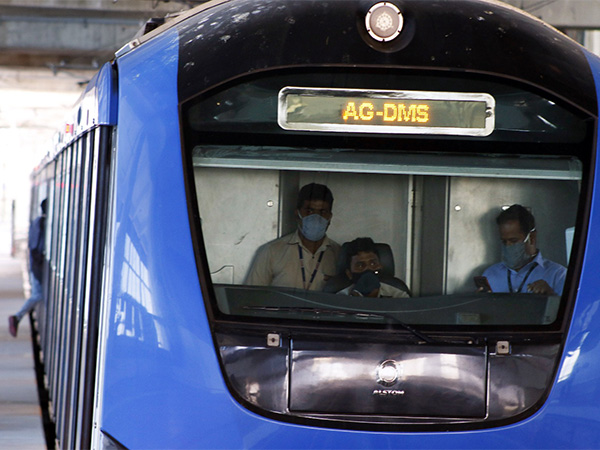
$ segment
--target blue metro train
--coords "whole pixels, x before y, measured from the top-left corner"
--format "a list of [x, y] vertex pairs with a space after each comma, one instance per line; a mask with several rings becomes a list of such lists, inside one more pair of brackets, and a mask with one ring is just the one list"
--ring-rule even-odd
[[[36, 310], [35, 321], [51, 415], [59, 448], [130, 449], [169, 448], [353, 449], [600, 448], [600, 325], [600, 242], [593, 237], [600, 226], [599, 188], [596, 182], [600, 59], [535, 17], [493, 0], [235, 0], [204, 3], [125, 45], [91, 80], [51, 153], [33, 173], [32, 206], [48, 198], [44, 303]], [[537, 292], [478, 290], [473, 280], [503, 257], [495, 218], [512, 204], [520, 204], [535, 217], [535, 230], [526, 230], [533, 253], [563, 266], [564, 288]], [[406, 286], [401, 297], [345, 295], [330, 287], [333, 280], [350, 285], [354, 257], [344, 244], [368, 236], [377, 244], [382, 273]], [[270, 265], [285, 278], [299, 278], [298, 264], [316, 267], [299, 283], [248, 276]], [[310, 239], [302, 219], [310, 214], [326, 218], [326, 234]], [[303, 185], [327, 185], [332, 197], [297, 201]], [[292, 256], [285, 261], [264, 258], [276, 238]], [[329, 256], [310, 245], [326, 240]], [[304, 211], [316, 201], [321, 205], [316, 213]]]

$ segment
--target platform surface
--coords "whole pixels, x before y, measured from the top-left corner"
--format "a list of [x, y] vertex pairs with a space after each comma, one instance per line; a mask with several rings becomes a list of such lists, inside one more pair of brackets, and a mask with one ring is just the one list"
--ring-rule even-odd
[[22, 273], [24, 261], [22, 254], [13, 258], [10, 254], [10, 245], [7, 245], [7, 231], [0, 223], [0, 449], [23, 450], [35, 450], [46, 449], [35, 377], [29, 319], [26, 315], [20, 323], [17, 338], [13, 338], [8, 332], [8, 316], [15, 313], [24, 303], [24, 285]]

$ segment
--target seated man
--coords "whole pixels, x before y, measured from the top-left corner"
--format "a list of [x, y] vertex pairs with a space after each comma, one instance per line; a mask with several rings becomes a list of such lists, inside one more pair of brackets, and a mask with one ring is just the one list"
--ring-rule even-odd
[[298, 229], [294, 232], [273, 241], [260, 249], [249, 271], [246, 282], [250, 285], [288, 287], [309, 290], [316, 290], [321, 291], [327, 279], [334, 274], [336, 261], [339, 251], [339, 245], [326, 236], [326, 231], [329, 226], [332, 216], [333, 197], [331, 192], [326, 186], [314, 183], [303, 186], [299, 193], [295, 212]]
[[406, 291], [392, 285], [394, 279], [387, 280], [380, 278], [379, 271], [383, 269], [380, 260], [376, 245], [371, 238], [358, 238], [348, 244], [346, 259], [346, 268], [345, 273], [352, 284], [337, 293], [347, 295], [369, 297], [407, 298], [409, 295]]
[[566, 268], [561, 265], [544, 258], [536, 246], [537, 235], [534, 216], [527, 209], [520, 205], [514, 205], [500, 213], [496, 220], [502, 244], [502, 262], [493, 265], [484, 271], [483, 276], [487, 278], [492, 292], [500, 292], [515, 293], [526, 292], [545, 295], [561, 295], [565, 281]]

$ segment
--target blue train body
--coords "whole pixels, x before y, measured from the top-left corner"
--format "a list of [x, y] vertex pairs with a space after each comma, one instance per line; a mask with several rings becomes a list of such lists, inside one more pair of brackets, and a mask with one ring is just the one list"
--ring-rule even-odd
[[[46, 304], [37, 315], [58, 440], [62, 448], [332, 448], [600, 448], [598, 359], [600, 302], [596, 267], [600, 249], [594, 231], [599, 221], [596, 150], [598, 139], [596, 90], [600, 87], [600, 60], [534, 19], [492, 1], [415, 1], [395, 2], [406, 19], [398, 38], [379, 40], [360, 27], [376, 2], [210, 2], [130, 44], [92, 80], [75, 111], [74, 125], [36, 175], [35, 200], [52, 197], [53, 221], [47, 255]], [[356, 303], [344, 307], [329, 297], [308, 298], [301, 308], [294, 303], [282, 314], [280, 297], [260, 292], [262, 314], [246, 295], [244, 279], [257, 246], [244, 247], [243, 240], [277, 238], [296, 228], [295, 219], [284, 219], [302, 183], [321, 180], [335, 188], [334, 220], [328, 232], [338, 243], [360, 234], [391, 240], [396, 259], [396, 276], [408, 280], [415, 298], [454, 301], [452, 319], [401, 319], [438, 342], [432, 348], [393, 321], [380, 324], [375, 306], [368, 318], [328, 318], [328, 302], [366, 314]], [[283, 130], [274, 117], [281, 112], [281, 87], [288, 86], [332, 89], [331, 98], [373, 99], [372, 91], [451, 92], [491, 92], [496, 99], [495, 133], [477, 135], [432, 131], [349, 131], [335, 123], [326, 129]], [[498, 252], [459, 260], [459, 243], [483, 242], [479, 248], [496, 247], [494, 215], [515, 197], [530, 202], [541, 232], [551, 229], [561, 213], [575, 230], [572, 253], [552, 256], [569, 268], [561, 301], [542, 299], [545, 315], [538, 321], [532, 308], [518, 312], [527, 319], [513, 323], [510, 315], [489, 319], [493, 305], [459, 276], [476, 274], [499, 257]], [[402, 361], [406, 387], [389, 389], [363, 379], [380, 366], [361, 368], [361, 362], [377, 351]], [[539, 113], [558, 104], [563, 109], [543, 117], [555, 121], [549, 128], [516, 118], [518, 101], [503, 101], [505, 90]], [[354, 220], [368, 203], [388, 212], [380, 197], [399, 199], [406, 194], [394, 219], [364, 210], [369, 223]], [[352, 389], [401, 396], [413, 406], [397, 410], [377, 397], [369, 407]], [[483, 202], [489, 203], [473, 214], [484, 231], [462, 234], [467, 225], [455, 218], [458, 211], [470, 211]], [[414, 231], [436, 223], [438, 213], [447, 219], [441, 244]], [[417, 359], [444, 365], [434, 376], [420, 371], [414, 385], [409, 379]], [[421, 153], [432, 159], [398, 162], [388, 155]], [[462, 183], [474, 183], [480, 196], [457, 195]], [[407, 194], [424, 185], [422, 207]], [[524, 197], [535, 183], [547, 183], [532, 199]], [[431, 395], [430, 404], [407, 398], [413, 388], [419, 397]], [[541, 244], [546, 255], [562, 231]], [[498, 345], [507, 341], [513, 350], [502, 357]], [[482, 305], [462, 311], [460, 304], [478, 301]], [[274, 333], [280, 341], [275, 347], [265, 342]], [[427, 199], [439, 187], [443, 200]], [[502, 196], [503, 182], [517, 188]], [[273, 201], [279, 212], [267, 220]], [[365, 373], [348, 382], [357, 367]], [[434, 177], [451, 180], [440, 188]], [[440, 393], [429, 385], [450, 386]], [[429, 106], [431, 97], [416, 100]], [[393, 186], [382, 180], [396, 176]], [[306, 311], [316, 303], [320, 311]]]

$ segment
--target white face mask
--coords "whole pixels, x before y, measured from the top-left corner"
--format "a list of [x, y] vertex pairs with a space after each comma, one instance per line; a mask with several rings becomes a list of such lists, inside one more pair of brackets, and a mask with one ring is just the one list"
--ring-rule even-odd
[[321, 240], [325, 235], [327, 229], [329, 225], [329, 221], [318, 214], [314, 214], [304, 217], [298, 214], [302, 222], [299, 226], [299, 229], [303, 236], [307, 239], [314, 242]]

